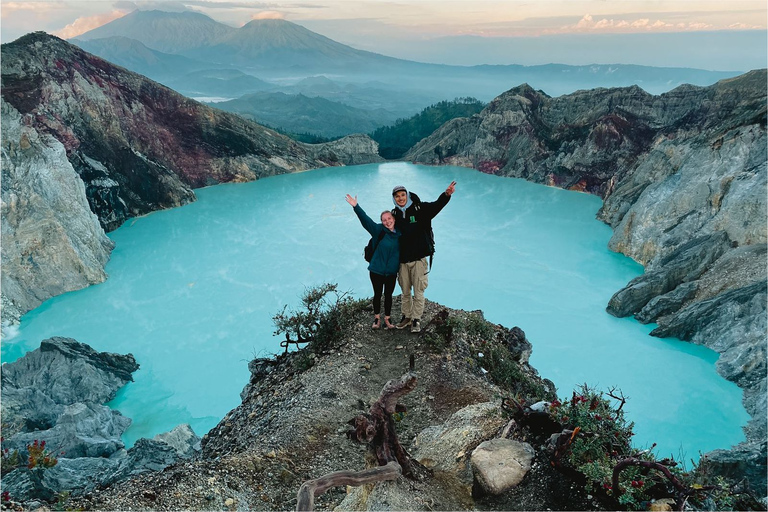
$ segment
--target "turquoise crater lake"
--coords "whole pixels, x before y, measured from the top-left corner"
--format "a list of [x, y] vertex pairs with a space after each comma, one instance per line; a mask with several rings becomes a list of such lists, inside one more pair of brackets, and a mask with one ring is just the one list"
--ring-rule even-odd
[[401, 183], [427, 201], [434, 200], [453, 179], [458, 182], [455, 197], [435, 220], [436, 251], [427, 297], [450, 307], [484, 311], [487, 319], [508, 327], [521, 326], [533, 344], [532, 365], [557, 385], [560, 396], [569, 396], [574, 387], [585, 382], [604, 390], [616, 385], [630, 398], [624, 409], [636, 424], [636, 446], [658, 443], [658, 455], [698, 459], [699, 452], [730, 447], [744, 439], [741, 427], [750, 419], [741, 404], [741, 390], [715, 373], [716, 352], [684, 342], [647, 336], [653, 327], [608, 315], [604, 309], [611, 295], [644, 270], [639, 264], [606, 248], [612, 230], [594, 217], [602, 202], [597, 197], [454, 167], [421, 167], [400, 162], [320, 170], [274, 177], [250, 183], [222, 185], [196, 191], [198, 202], [130, 220], [109, 235], [117, 244], [107, 268], [107, 282], [57, 297], [24, 316], [15, 336], [2, 340], [2, 361], [13, 361], [51, 336], [70, 336], [101, 351], [134, 354], [141, 368], [110, 405], [134, 420], [124, 439], [129, 444], [188, 422], [201, 437], [240, 402], [239, 393], [250, 378], [246, 363], [255, 356], [267, 356], [280, 351], [270, 318], [286, 304], [296, 306], [305, 287], [332, 281], [361, 298], [371, 295], [362, 249], [368, 238], [343, 196], [352, 193], [371, 217], [392, 206], [390, 189]]

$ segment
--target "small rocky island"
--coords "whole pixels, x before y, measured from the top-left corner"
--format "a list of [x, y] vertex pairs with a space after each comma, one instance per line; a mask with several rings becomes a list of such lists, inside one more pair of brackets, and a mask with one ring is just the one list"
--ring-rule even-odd
[[[554, 386], [527, 363], [533, 347], [519, 327], [510, 329], [486, 322], [480, 312], [456, 311], [428, 301], [424, 319], [430, 319], [419, 336], [403, 331], [371, 331], [368, 300], [356, 301], [337, 296], [316, 320], [317, 333], [306, 347], [268, 359], [255, 359], [249, 363], [251, 377], [241, 393], [242, 403], [200, 440], [185, 427], [152, 440], [143, 439], [127, 452], [113, 435], [109, 450], [90, 448], [61, 455], [52, 467], [7, 469], [8, 456], [3, 457], [5, 508], [35, 508], [45, 504], [87, 510], [296, 510], [297, 492], [303, 483], [342, 470], [357, 472], [378, 466], [375, 435], [368, 443], [353, 442], [360, 417], [369, 419], [384, 387], [406, 376], [414, 385], [399, 396], [396, 410], [386, 419], [403, 451], [397, 473], [388, 480], [354, 487], [332, 487], [314, 499], [317, 510], [595, 510], [638, 509], [671, 510], [684, 502], [699, 509], [728, 500], [740, 509], [761, 509], [744, 480], [725, 480], [715, 467], [700, 466], [698, 473], [679, 472], [674, 461], [656, 461], [647, 453], [630, 448], [632, 426], [623, 419], [622, 408], [631, 407], [618, 390], [577, 389], [557, 399]], [[76, 341], [59, 338], [45, 341], [42, 348], [3, 368], [3, 396], [32, 396], [34, 388], [17, 376], [21, 373], [39, 376], [33, 381], [57, 381], [65, 388], [83, 389], [78, 396], [60, 397], [59, 386], [48, 387], [44, 409], [65, 412], [44, 424], [15, 400], [3, 400], [3, 417], [25, 419], [27, 432], [10, 438], [21, 453], [36, 440], [49, 439], [66, 424], [66, 411], [99, 409], [92, 405], [109, 398], [137, 367], [132, 357], [98, 353]], [[118, 412], [112, 412], [117, 433], [127, 422]], [[61, 376], [88, 375], [80, 385]], [[73, 432], [69, 439], [99, 437]], [[330, 297], [335, 288], [329, 285], [320, 296]], [[81, 401], [73, 405], [54, 405], [53, 399], [63, 402]], [[75, 432], [93, 422], [76, 423]]]

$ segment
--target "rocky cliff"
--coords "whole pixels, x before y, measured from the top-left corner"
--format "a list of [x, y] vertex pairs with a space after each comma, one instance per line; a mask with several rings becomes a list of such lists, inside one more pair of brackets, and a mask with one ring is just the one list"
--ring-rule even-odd
[[[247, 181], [278, 174], [323, 167], [380, 161], [375, 142], [364, 136], [353, 136], [318, 146], [299, 143], [243, 118], [202, 105], [142, 76], [113, 65], [62, 40], [44, 33], [32, 33], [2, 47], [3, 149], [3, 287], [4, 319], [26, 312], [49, 297], [102, 280], [111, 244], [94, 223], [86, 203], [106, 232], [118, 227], [125, 219], [159, 209], [182, 205], [195, 199], [193, 188], [224, 182]], [[55, 196], [57, 201], [34, 201]]]
[[[618, 316], [635, 315], [639, 321], [659, 323], [652, 335], [676, 337], [708, 346], [721, 353], [716, 369], [744, 389], [744, 405], [753, 418], [746, 428], [748, 442], [737, 450], [751, 453], [765, 479], [766, 441], [766, 175], [766, 70], [759, 70], [706, 87], [683, 86], [656, 97], [637, 87], [581, 91], [554, 99], [523, 84], [494, 99], [478, 116], [450, 121], [410, 150], [405, 158], [418, 163], [470, 166], [484, 172], [594, 193], [605, 199], [597, 216], [615, 229], [608, 246], [645, 265], [645, 272], [612, 297], [607, 311]], [[724, 452], [712, 455], [713, 460], [723, 457], [733, 463]]]
[[91, 212], [86, 198], [85, 187], [67, 158], [64, 146], [52, 136], [30, 126], [14, 107], [0, 99], [2, 107], [2, 191], [0, 207], [0, 217], [2, 236], [2, 277], [3, 321], [11, 321], [53, 296], [103, 281], [106, 277], [104, 270], [113, 244], [103, 231], [95, 214]]

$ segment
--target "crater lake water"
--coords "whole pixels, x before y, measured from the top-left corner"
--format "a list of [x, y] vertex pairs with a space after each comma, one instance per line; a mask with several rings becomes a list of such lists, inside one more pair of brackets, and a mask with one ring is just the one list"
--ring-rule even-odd
[[450, 203], [433, 221], [437, 247], [426, 297], [452, 308], [483, 311], [488, 321], [522, 328], [533, 345], [532, 365], [557, 385], [559, 396], [566, 397], [583, 382], [605, 390], [616, 385], [629, 397], [625, 412], [636, 425], [636, 447], [658, 443], [657, 455], [698, 459], [699, 452], [730, 447], [744, 439], [741, 427], [750, 419], [741, 404], [741, 390], [715, 373], [716, 352], [674, 339], [659, 339], [648, 336], [654, 326], [609, 316], [604, 309], [611, 295], [644, 270], [639, 264], [606, 248], [612, 230], [594, 217], [602, 203], [598, 197], [454, 167], [421, 167], [401, 162], [325, 169], [197, 190], [198, 202], [132, 219], [108, 235], [117, 243], [107, 267], [107, 282], [53, 298], [23, 317], [17, 333], [2, 343], [2, 361], [13, 361], [51, 336], [70, 336], [101, 351], [133, 353], [142, 367], [109, 405], [134, 420], [123, 438], [130, 447], [139, 437], [150, 437], [187, 422], [201, 437], [240, 402], [239, 393], [249, 380], [248, 360], [281, 352], [273, 333], [272, 316], [286, 304], [295, 308], [306, 287], [333, 281], [359, 298], [372, 295], [362, 249], [369, 237], [344, 199], [346, 193], [354, 194], [371, 218], [392, 207], [390, 189], [401, 183], [427, 201], [435, 200], [453, 179], [458, 187]]

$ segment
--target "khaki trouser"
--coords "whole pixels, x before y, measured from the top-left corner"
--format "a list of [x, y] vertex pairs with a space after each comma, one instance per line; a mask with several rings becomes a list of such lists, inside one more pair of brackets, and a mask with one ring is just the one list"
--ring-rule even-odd
[[[416, 319], [420, 320], [424, 311], [425, 303], [424, 292], [428, 286], [428, 263], [426, 257], [419, 260], [400, 264], [398, 276], [398, 281], [402, 291], [401, 310], [404, 317], [411, 319]], [[413, 297], [411, 294], [411, 289], [413, 289]]]

